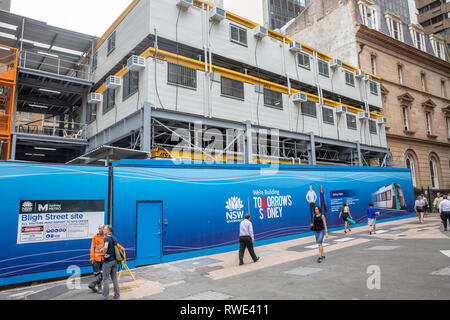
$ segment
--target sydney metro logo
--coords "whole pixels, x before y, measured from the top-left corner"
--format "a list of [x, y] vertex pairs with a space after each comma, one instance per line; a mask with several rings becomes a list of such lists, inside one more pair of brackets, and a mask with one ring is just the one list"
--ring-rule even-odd
[[243, 201], [238, 197], [230, 197], [226, 203], [226, 207], [225, 208], [227, 209], [226, 214], [227, 223], [229, 223], [241, 221], [244, 219], [244, 212], [242, 209], [244, 208]]

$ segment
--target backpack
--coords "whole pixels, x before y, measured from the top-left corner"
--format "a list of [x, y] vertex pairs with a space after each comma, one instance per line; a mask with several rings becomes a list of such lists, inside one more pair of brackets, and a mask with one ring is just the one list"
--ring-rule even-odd
[[111, 237], [113, 241], [115, 255], [115, 259], [118, 264], [122, 263], [125, 259], [125, 257], [123, 253], [117, 246], [117, 242], [115, 238], [111, 236]]

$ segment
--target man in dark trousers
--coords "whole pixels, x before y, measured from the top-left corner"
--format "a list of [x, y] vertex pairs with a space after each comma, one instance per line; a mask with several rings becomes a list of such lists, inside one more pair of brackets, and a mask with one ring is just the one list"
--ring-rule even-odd
[[120, 297], [120, 292], [118, 280], [117, 269], [117, 264], [114, 247], [117, 243], [117, 239], [112, 235], [113, 229], [112, 225], [105, 225], [104, 230], [105, 239], [104, 237], [103, 262], [103, 296], [101, 300], [109, 300], [109, 288], [110, 280], [112, 280], [114, 288], [114, 299], [119, 301]]
[[245, 219], [241, 222], [240, 227], [240, 242], [239, 261], [239, 265], [244, 265], [243, 259], [246, 247], [255, 263], [261, 258], [256, 256], [253, 246], [254, 240], [253, 227], [250, 221], [251, 216], [248, 212]]

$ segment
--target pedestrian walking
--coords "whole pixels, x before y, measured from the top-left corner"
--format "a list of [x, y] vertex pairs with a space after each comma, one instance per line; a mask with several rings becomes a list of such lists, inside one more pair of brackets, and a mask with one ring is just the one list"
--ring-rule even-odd
[[422, 199], [424, 202], [424, 215], [428, 212], [429, 206], [427, 197], [425, 197], [422, 193]]
[[442, 194], [439, 192], [438, 191], [436, 198], [434, 199], [433, 206], [436, 211], [434, 212], [439, 212], [439, 206], [440, 202], [444, 199]]
[[376, 217], [378, 213], [375, 209], [373, 203], [369, 203], [369, 207], [367, 209], [368, 220], [369, 230], [369, 234], [372, 235], [372, 233], [376, 234]]
[[344, 203], [341, 209], [339, 217], [340, 218], [342, 217], [343, 220], [345, 225], [345, 233], [347, 233], [347, 228], [350, 233], [351, 231], [351, 227], [350, 229], [348, 218], [353, 219], [353, 218], [351, 215], [350, 209], [347, 203]]
[[443, 224], [444, 228], [444, 231], [447, 231], [447, 228], [448, 224], [446, 223], [450, 223], [450, 200], [448, 196], [447, 196], [441, 201], [439, 206], [439, 210]]
[[423, 220], [425, 208], [425, 202], [423, 199], [423, 195], [419, 195], [416, 201], [415, 200], [415, 205], [414, 209], [419, 219], [419, 223], [423, 223]]
[[114, 282], [113, 283], [114, 291], [114, 299], [119, 301], [120, 297], [120, 290], [118, 282], [117, 269], [117, 264], [114, 246], [117, 245], [120, 251], [124, 249], [117, 243], [117, 239], [113, 235], [113, 228], [111, 225], [107, 225], [104, 227], [104, 231], [105, 239], [104, 237], [103, 260], [103, 295], [101, 300], [109, 300], [109, 291], [110, 281]]
[[328, 238], [328, 234], [326, 220], [325, 216], [323, 215], [320, 207], [316, 206], [314, 210], [315, 210], [314, 218], [312, 223], [311, 224], [311, 230], [313, 230], [315, 234], [316, 242], [318, 246], [319, 250], [319, 257], [317, 261], [319, 263], [320, 263], [325, 260], [325, 257], [323, 247], [323, 241], [324, 237]]
[[255, 263], [261, 258], [257, 257], [254, 251], [254, 236], [252, 223], [250, 222], [251, 216], [248, 212], [245, 218], [240, 224], [240, 236], [239, 240], [240, 244], [239, 257], [239, 265], [244, 265], [243, 258], [245, 253], [245, 249], [247, 248], [252, 258]]
[[93, 237], [91, 245], [90, 256], [90, 260], [92, 264], [93, 268], [94, 280], [87, 286], [94, 292], [102, 293], [102, 273], [103, 259], [104, 237], [104, 225], [100, 225], [98, 228], [98, 233]]
[[313, 189], [311, 184], [310, 187], [310, 188], [306, 196], [306, 199], [309, 204], [310, 208], [310, 221], [312, 222], [313, 217], [314, 213], [315, 203], [317, 199], [317, 195]]

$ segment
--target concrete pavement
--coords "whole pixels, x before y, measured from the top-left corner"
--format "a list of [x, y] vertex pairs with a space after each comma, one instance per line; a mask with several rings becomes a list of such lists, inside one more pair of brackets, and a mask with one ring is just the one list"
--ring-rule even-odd
[[[244, 266], [238, 266], [237, 251], [140, 268], [132, 270], [139, 284], [138, 288], [128, 275], [121, 275], [121, 300], [137, 299], [150, 300], [248, 300], [346, 299], [450, 299], [450, 232], [444, 232], [439, 216], [435, 214], [425, 217], [425, 224], [419, 224], [417, 218], [413, 218], [377, 223], [377, 235], [369, 235], [367, 225], [352, 228], [352, 232], [345, 234], [343, 230], [332, 232], [329, 238], [325, 240], [325, 250], [326, 260], [320, 264], [316, 262], [318, 253], [313, 236], [257, 247], [256, 252], [261, 258], [260, 262], [252, 263], [247, 251]], [[101, 296], [92, 292], [86, 287], [93, 277], [88, 276], [81, 279], [81, 287], [77, 289], [67, 289], [66, 280], [4, 291], [0, 291], [0, 300], [97, 300]]]

